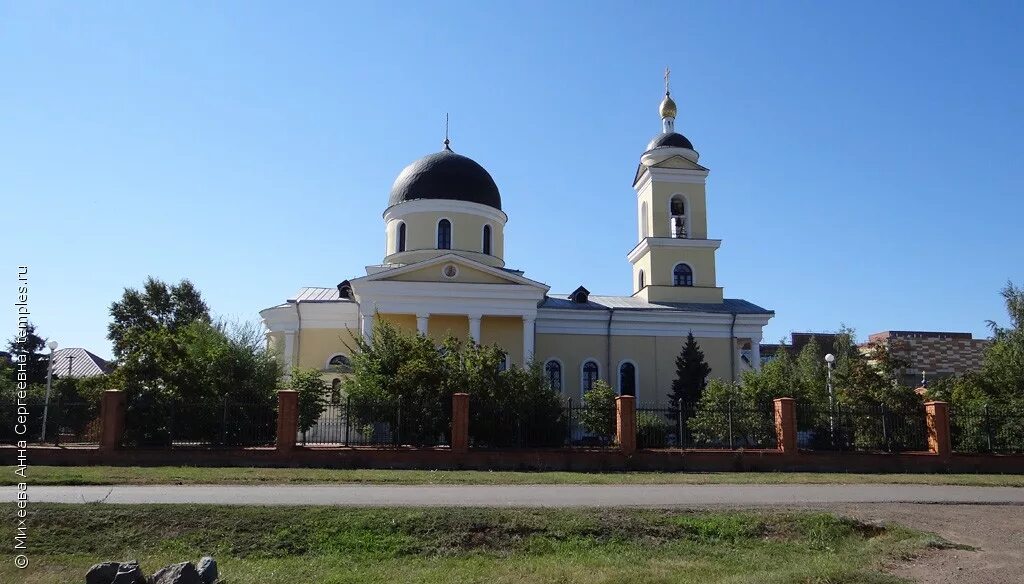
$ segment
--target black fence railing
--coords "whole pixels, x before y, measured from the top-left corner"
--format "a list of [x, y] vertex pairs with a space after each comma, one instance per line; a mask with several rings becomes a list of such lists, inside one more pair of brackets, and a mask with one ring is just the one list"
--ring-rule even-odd
[[[44, 443], [56, 445], [94, 445], [99, 443], [100, 433], [100, 402], [76, 400], [63, 401], [58, 397], [54, 397], [47, 406], [45, 400], [31, 400], [23, 405], [25, 413], [20, 412], [18, 404], [14, 402], [3, 402], [0, 406], [0, 442], [7, 444], [14, 444], [21, 440], [31, 443]], [[45, 440], [44, 441], [43, 422], [45, 416], [46, 422]]]
[[950, 426], [952, 447], [955, 452], [972, 453], [1013, 453], [1024, 452], [1024, 410], [986, 405], [971, 407], [950, 408]]
[[451, 402], [416, 404], [401, 399], [383, 402], [362, 402], [346, 398], [341, 402], [328, 404], [314, 424], [304, 429], [300, 426], [297, 442], [302, 445], [347, 447], [353, 446], [441, 446], [450, 444]]
[[614, 443], [616, 415], [614, 407], [589, 407], [572, 399], [539, 404], [500, 405], [471, 397], [470, 404], [469, 437], [470, 446], [474, 448], [546, 448], [569, 447], [608, 447]]
[[774, 410], [772, 406], [754, 407], [729, 402], [712, 406], [698, 407], [693, 403], [680, 402], [671, 406], [641, 406], [636, 409], [637, 448], [700, 448], [723, 449], [773, 449], [777, 447], [777, 439], [775, 431]]
[[883, 405], [851, 407], [838, 404], [833, 408], [816, 408], [810, 405], [798, 403], [796, 407], [798, 447], [811, 450], [880, 451], [895, 452], [928, 450], [926, 413], [923, 406], [914, 407], [892, 408]]
[[253, 447], [276, 445], [277, 404], [275, 399], [262, 402], [237, 402], [226, 399], [207, 404], [190, 404], [179, 402], [140, 404], [135, 408], [130, 408], [126, 416], [124, 442], [128, 445], [147, 447]]

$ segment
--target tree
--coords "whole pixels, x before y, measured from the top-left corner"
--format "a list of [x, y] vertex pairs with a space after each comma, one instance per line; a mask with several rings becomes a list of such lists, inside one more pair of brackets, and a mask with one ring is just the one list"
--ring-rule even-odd
[[672, 384], [672, 391], [668, 396], [673, 404], [678, 403], [681, 399], [684, 403], [693, 404], [698, 402], [707, 384], [707, 379], [711, 372], [710, 366], [706, 363], [704, 353], [690, 331], [680, 354], [676, 359], [676, 367], [677, 371], [676, 378]]
[[24, 337], [20, 333], [9, 341], [8, 350], [11, 354], [12, 361], [15, 365], [13, 369], [18, 370], [16, 362], [23, 354], [26, 362], [26, 384], [31, 385], [46, 384], [47, 373], [49, 364], [49, 354], [43, 352], [47, 341], [38, 335], [34, 324], [29, 321], [23, 331]]
[[112, 321], [108, 327], [108, 338], [112, 341], [114, 356], [119, 359], [145, 342], [145, 334], [163, 331], [175, 332], [196, 321], [211, 322], [209, 310], [197, 288], [188, 280], [183, 280], [175, 285], [169, 285], [152, 277], [148, 277], [141, 290], [126, 287], [121, 300], [111, 304], [110, 311]]
[[199, 292], [191, 283], [184, 281], [173, 287], [149, 277], [142, 292], [127, 288], [121, 300], [112, 304], [109, 332], [120, 365], [111, 378], [126, 392], [127, 404], [125, 438], [128, 443], [166, 445], [172, 440], [190, 440], [202, 442], [236, 441], [255, 425], [265, 426], [282, 373], [277, 359], [266, 347], [261, 330], [252, 324], [233, 325], [222, 322], [211, 322], [208, 309]]
[[295, 368], [292, 373], [290, 384], [292, 389], [298, 392], [298, 429], [304, 435], [317, 423], [327, 404], [326, 394], [328, 387], [323, 380], [320, 372], [314, 369], [305, 369]]
[[585, 431], [599, 437], [609, 439], [616, 434], [616, 413], [615, 404], [616, 394], [613, 388], [603, 380], [598, 380], [591, 389], [583, 395], [583, 401], [584, 409], [581, 415], [581, 423]]

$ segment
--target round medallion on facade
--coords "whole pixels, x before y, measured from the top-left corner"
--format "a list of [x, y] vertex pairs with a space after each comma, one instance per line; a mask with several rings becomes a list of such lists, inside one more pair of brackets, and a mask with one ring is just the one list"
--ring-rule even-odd
[[459, 272], [458, 267], [454, 264], [446, 264], [442, 270], [442, 275], [447, 278], [452, 279], [456, 277]]
[[469, 158], [455, 153], [446, 147], [446, 149], [419, 159], [408, 166], [402, 171], [393, 184], [389, 200], [389, 207], [405, 201], [421, 199], [438, 199], [466, 201], [485, 205], [501, 210], [501, 200], [498, 188], [492, 177], [480, 164]]

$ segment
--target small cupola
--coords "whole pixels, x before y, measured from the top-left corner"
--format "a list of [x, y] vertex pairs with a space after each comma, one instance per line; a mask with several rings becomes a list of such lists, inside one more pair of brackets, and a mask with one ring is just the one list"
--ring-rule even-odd
[[590, 292], [584, 286], [580, 286], [569, 295], [569, 300], [576, 304], [587, 304], [589, 301], [589, 296]]

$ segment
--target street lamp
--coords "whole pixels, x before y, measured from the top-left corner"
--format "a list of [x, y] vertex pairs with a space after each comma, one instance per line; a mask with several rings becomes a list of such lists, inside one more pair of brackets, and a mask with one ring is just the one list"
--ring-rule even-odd
[[835, 360], [835, 356], [830, 353], [825, 355], [825, 359], [827, 367], [827, 387], [829, 399], [830, 415], [829, 413], [830, 427], [830, 436], [834, 447], [835, 441], [834, 414], [834, 402], [832, 382], [832, 370]]
[[54, 353], [58, 346], [57, 342], [52, 340], [47, 343], [47, 346], [50, 350], [45, 398], [44, 405], [44, 410], [41, 435], [41, 442], [45, 442], [46, 438], [46, 432], [48, 413], [48, 408], [51, 392], [53, 361]]

